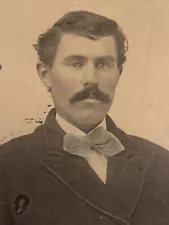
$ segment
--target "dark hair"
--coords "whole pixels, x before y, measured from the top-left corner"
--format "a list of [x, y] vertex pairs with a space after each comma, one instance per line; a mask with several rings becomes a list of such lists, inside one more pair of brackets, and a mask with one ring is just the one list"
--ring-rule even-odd
[[74, 11], [66, 14], [61, 18], [45, 33], [40, 35], [37, 42], [34, 46], [38, 54], [40, 60], [46, 64], [47, 66], [51, 68], [56, 55], [57, 47], [60, 42], [62, 32], [65, 33], [71, 33], [88, 38], [93, 40], [97, 40], [101, 37], [108, 36], [113, 36], [116, 41], [118, 60], [118, 67], [122, 73], [122, 71], [124, 62], [126, 61], [126, 53], [128, 49], [128, 42], [126, 37], [119, 26], [116, 21], [112, 20], [100, 15], [95, 14], [91, 12], [85, 11]]

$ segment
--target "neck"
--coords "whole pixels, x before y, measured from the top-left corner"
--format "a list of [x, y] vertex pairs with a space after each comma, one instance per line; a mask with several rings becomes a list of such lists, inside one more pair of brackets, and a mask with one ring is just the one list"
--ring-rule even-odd
[[79, 123], [75, 121], [70, 119], [62, 114], [61, 114], [57, 112], [62, 118], [77, 128], [87, 134], [88, 133], [91, 131], [100, 124], [102, 120], [99, 120], [99, 122], [90, 124]]
[[91, 131], [101, 123], [101, 121], [96, 124], [81, 124], [71, 121], [67, 121], [69, 122], [74, 126], [81, 130], [82, 131], [87, 134], [88, 133]]

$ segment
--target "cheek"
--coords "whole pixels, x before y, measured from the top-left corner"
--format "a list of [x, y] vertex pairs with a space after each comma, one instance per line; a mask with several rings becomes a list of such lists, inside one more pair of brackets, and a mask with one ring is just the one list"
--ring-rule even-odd
[[108, 92], [112, 92], [115, 88], [118, 82], [119, 78], [119, 73], [115, 71], [113, 72], [109, 72], [106, 74], [102, 74], [100, 81], [101, 86]]
[[63, 96], [67, 96], [69, 97], [73, 94], [74, 94], [78, 85], [78, 81], [79, 80], [75, 79], [75, 75], [70, 73], [71, 72], [67, 70], [62, 68], [59, 68], [59, 69], [52, 72], [51, 77], [52, 87], [55, 93], [60, 94]]

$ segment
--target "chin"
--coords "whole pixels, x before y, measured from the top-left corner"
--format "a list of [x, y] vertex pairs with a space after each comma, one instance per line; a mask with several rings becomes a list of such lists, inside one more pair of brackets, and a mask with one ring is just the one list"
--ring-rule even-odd
[[98, 109], [97, 112], [87, 110], [87, 111], [84, 112], [77, 116], [76, 119], [76, 121], [78, 116], [78, 121], [82, 124], [96, 124], [103, 120], [103, 119], [106, 114], [107, 113], [102, 113], [98, 112]]

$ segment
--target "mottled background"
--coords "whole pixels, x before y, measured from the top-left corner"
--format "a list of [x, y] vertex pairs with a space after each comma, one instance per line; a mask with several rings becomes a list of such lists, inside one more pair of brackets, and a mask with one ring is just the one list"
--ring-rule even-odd
[[72, 10], [88, 10], [108, 16], [117, 20], [128, 36], [130, 47], [128, 55], [128, 59], [118, 88], [116, 94], [116, 98], [113, 106], [110, 112], [111, 116], [117, 124], [128, 133], [141, 136], [157, 143], [169, 149], [169, 121], [168, 117], [169, 113], [169, 60], [168, 56], [169, 48], [169, 0], [129, 0], [79, 0], [75, 1], [71, 0], [17, 0], [13, 1], [5, 0], [1, 0], [0, 5], [0, 63], [2, 66], [0, 73], [0, 143], [3, 143], [11, 139], [20, 135], [32, 132], [36, 126], [42, 123], [52, 104], [51, 98], [39, 80], [36, 71], [36, 54], [32, 46], [39, 34], [44, 31], [66, 12]]

